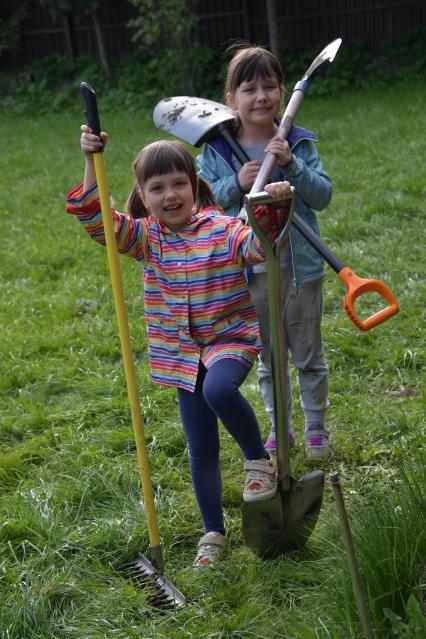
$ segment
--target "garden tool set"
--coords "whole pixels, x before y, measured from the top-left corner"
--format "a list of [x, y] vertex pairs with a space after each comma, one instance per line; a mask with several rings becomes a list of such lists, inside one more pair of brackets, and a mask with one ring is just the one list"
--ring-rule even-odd
[[[131, 344], [121, 272], [112, 220], [110, 197], [106, 174], [103, 151], [93, 154], [107, 248], [108, 260], [120, 337], [121, 347], [136, 446], [149, 535], [151, 561], [141, 554], [132, 562], [122, 567], [123, 572], [137, 583], [152, 592], [150, 602], [154, 607], [165, 609], [185, 605], [185, 598], [164, 576], [163, 551], [158, 528], [152, 484], [149, 469], [149, 463], [139, 399], [135, 369]], [[85, 111], [88, 124], [95, 135], [100, 135], [101, 130], [95, 92], [89, 84], [82, 82], [81, 89], [85, 106]]]

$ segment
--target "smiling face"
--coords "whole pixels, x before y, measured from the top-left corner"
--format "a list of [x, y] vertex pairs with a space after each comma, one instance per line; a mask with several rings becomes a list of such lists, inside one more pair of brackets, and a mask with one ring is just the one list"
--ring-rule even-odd
[[282, 97], [281, 89], [277, 80], [272, 78], [258, 77], [249, 81], [244, 81], [237, 87], [233, 93], [227, 93], [226, 98], [229, 106], [237, 112], [241, 121], [244, 126], [252, 125], [257, 126], [261, 126], [270, 125], [280, 109]]
[[141, 197], [148, 211], [162, 221], [172, 230], [177, 230], [185, 226], [189, 221], [193, 213], [194, 199], [193, 190], [193, 186], [189, 177], [185, 172], [176, 170], [171, 172], [160, 175], [155, 175], [146, 179], [140, 191]]
[[228, 66], [225, 85], [226, 89], [225, 98], [229, 106], [236, 111], [237, 119], [236, 131], [242, 123], [244, 129], [253, 133], [258, 137], [260, 135], [267, 139], [274, 135], [275, 131], [273, 120], [280, 110], [285, 93], [283, 73], [278, 59], [270, 52], [262, 47], [254, 46], [244, 46], [237, 49]]

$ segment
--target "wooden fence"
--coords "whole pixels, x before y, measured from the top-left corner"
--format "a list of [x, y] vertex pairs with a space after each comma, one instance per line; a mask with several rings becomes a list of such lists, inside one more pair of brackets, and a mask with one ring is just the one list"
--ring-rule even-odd
[[[370, 48], [376, 48], [387, 42], [398, 40], [403, 35], [420, 28], [426, 28], [426, 0], [276, 0], [279, 34], [282, 47], [295, 52], [316, 46], [322, 46], [339, 35], [347, 43], [362, 37]], [[76, 55], [80, 53], [96, 51], [96, 42], [92, 20], [74, 14], [56, 21], [52, 20], [46, 10], [41, 8], [37, 0], [30, 0], [28, 17], [23, 24], [23, 35], [20, 53], [15, 57], [14, 62], [23, 63], [52, 54]], [[260, 44], [268, 44], [266, 4], [263, 0], [194, 0], [194, 11], [199, 18], [198, 35], [202, 42], [213, 48], [224, 49], [231, 39], [240, 38]], [[105, 0], [99, 15], [107, 53], [110, 57], [133, 51], [132, 32], [127, 23], [135, 14], [135, 8], [126, 0]], [[18, 0], [1, 0], [0, 18], [7, 19], [19, 6]]]

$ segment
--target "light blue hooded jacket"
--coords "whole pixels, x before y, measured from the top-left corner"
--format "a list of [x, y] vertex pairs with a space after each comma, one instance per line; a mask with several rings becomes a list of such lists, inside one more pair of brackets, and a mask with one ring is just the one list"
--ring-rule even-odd
[[[315, 211], [322, 210], [329, 204], [333, 189], [331, 181], [324, 169], [314, 142], [316, 138], [312, 132], [297, 126], [293, 126], [288, 137], [289, 144], [293, 158], [287, 166], [280, 169], [281, 180], [287, 180], [295, 187], [296, 193], [295, 210], [304, 221], [319, 235], [319, 227]], [[227, 215], [235, 217], [240, 211], [244, 194], [240, 189], [237, 178], [239, 167], [234, 164], [231, 149], [219, 135], [204, 144], [203, 154], [198, 156], [199, 175], [210, 184], [216, 199]], [[301, 283], [316, 279], [324, 275], [323, 261], [320, 255], [297, 230], [293, 225], [289, 231], [291, 256], [295, 283]]]

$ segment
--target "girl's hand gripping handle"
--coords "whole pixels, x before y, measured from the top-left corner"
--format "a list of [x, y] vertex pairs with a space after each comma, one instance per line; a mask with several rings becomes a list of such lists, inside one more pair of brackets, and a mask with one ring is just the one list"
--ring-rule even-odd
[[[348, 267], [345, 267], [339, 271], [338, 275], [340, 279], [347, 287], [347, 291], [343, 305], [345, 311], [353, 323], [362, 331], [367, 331], [382, 323], [399, 312], [399, 306], [394, 296], [388, 286], [383, 282], [379, 280], [361, 278]], [[367, 292], [372, 292], [377, 293], [389, 302], [390, 305], [374, 314], [366, 320], [361, 320], [358, 316], [355, 310], [354, 305], [356, 298]]]

